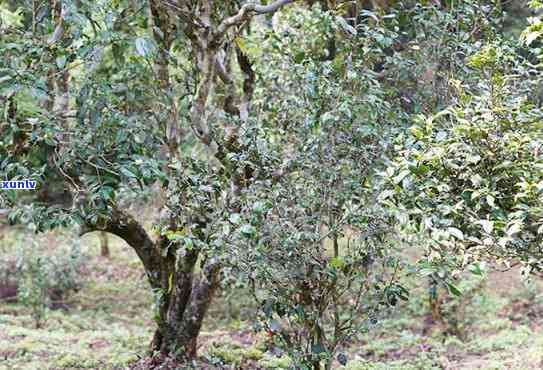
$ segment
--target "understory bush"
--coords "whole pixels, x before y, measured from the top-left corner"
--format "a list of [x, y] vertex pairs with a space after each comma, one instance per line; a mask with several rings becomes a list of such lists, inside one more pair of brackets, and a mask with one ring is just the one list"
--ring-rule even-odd
[[2, 256], [0, 266], [0, 299], [8, 301], [18, 301], [29, 307], [36, 327], [40, 327], [43, 323], [47, 309], [67, 308], [66, 298], [70, 293], [79, 291], [83, 285], [85, 257], [81, 252], [78, 239], [59, 240], [54, 248], [41, 244], [47, 239], [26, 240], [18, 249], [16, 253]]

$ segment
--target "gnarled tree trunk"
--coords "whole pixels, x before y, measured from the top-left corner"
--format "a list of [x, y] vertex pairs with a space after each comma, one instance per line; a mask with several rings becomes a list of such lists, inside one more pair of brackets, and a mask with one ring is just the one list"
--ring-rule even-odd
[[[200, 277], [195, 277], [194, 268], [199, 256], [196, 250], [187, 251], [186, 255], [182, 257], [176, 257], [174, 253], [170, 251], [165, 255], [161, 255], [162, 248], [167, 241], [162, 239], [154, 242], [144, 229], [134, 218], [123, 212], [115, 210], [113, 216], [101, 230], [118, 236], [127, 242], [134, 250], [143, 264], [150, 285], [154, 292], [159, 298], [159, 307], [155, 317], [157, 328], [151, 343], [151, 350], [160, 352], [166, 355], [176, 353], [178, 358], [187, 359], [196, 356], [197, 340], [203, 320], [219, 284], [220, 265], [216, 259], [210, 258], [205, 261]], [[84, 229], [83, 233], [98, 230], [91, 226]]]

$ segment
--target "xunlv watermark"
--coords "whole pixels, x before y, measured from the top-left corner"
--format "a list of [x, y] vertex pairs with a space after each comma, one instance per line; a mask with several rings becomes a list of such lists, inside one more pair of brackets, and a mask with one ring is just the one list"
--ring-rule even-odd
[[9, 181], [0, 181], [0, 190], [9, 190], [13, 189], [20, 190], [32, 190], [36, 189], [37, 182], [36, 181], [28, 180], [19, 180], [15, 181], [11, 180]]

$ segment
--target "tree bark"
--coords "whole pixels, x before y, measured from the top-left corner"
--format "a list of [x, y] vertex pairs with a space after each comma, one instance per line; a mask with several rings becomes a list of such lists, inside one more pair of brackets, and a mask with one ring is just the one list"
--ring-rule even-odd
[[168, 329], [162, 335], [160, 351], [166, 354], [178, 351], [183, 359], [191, 359], [195, 357], [197, 352], [197, 339], [205, 316], [219, 284], [220, 266], [217, 260], [213, 260], [206, 263], [201, 277], [195, 283], [191, 285], [191, 293], [188, 300], [181, 296], [180, 299], [172, 299], [170, 310], [168, 314]]

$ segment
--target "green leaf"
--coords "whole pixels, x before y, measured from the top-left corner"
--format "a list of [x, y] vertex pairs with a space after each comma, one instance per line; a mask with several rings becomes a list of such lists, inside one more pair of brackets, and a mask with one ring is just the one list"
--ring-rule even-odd
[[244, 39], [242, 37], [238, 36], [234, 38], [234, 41], [241, 52], [245, 55], [247, 55], [248, 50]]
[[121, 173], [127, 177], [132, 178], [137, 178], [137, 175], [135, 174], [125, 167], [121, 167], [120, 170]]
[[487, 195], [486, 198], [487, 203], [493, 208], [495, 208], [495, 198], [491, 195]]
[[410, 130], [411, 134], [418, 139], [420, 139], [424, 136], [424, 132], [420, 127], [416, 126], [412, 126], [409, 130]]
[[478, 263], [470, 266], [469, 270], [472, 274], [480, 276], [484, 275], [483, 274], [483, 272], [479, 264]]
[[543, 35], [543, 31], [539, 30], [537, 31], [527, 32], [523, 34], [523, 37], [526, 45], [531, 45], [535, 40], [539, 38]]
[[410, 174], [410, 171], [408, 170], [402, 170], [397, 176], [393, 178], [393, 180], [395, 184], [399, 184], [404, 178]]
[[512, 236], [516, 234], [521, 231], [522, 227], [522, 225], [518, 222], [513, 222], [507, 229], [506, 233], [508, 236]]
[[256, 230], [253, 226], [249, 224], [245, 224], [240, 228], [240, 232], [244, 235], [248, 237], [250, 237], [256, 234]]
[[170, 230], [167, 231], [165, 236], [168, 240], [173, 241], [185, 240], [186, 239], [185, 236], [187, 233], [185, 228], [182, 228], [184, 229], [174, 231]]
[[395, 191], [393, 190], [386, 190], [382, 192], [381, 192], [379, 196], [379, 200], [381, 201], [385, 200], [390, 197], [394, 195], [395, 193]]
[[56, 64], [59, 69], [63, 69], [65, 67], [67, 59], [66, 55], [62, 55], [56, 58]]
[[487, 220], [481, 220], [477, 222], [482, 226], [482, 227], [485, 232], [489, 234], [492, 233], [492, 232], [494, 228], [494, 222]]
[[312, 353], [318, 355], [322, 353], [326, 353], [327, 351], [323, 344], [319, 343], [312, 345]]
[[294, 57], [294, 62], [297, 64], [301, 63], [305, 58], [305, 53], [303, 51], [299, 51]]
[[330, 266], [336, 269], [341, 269], [345, 264], [343, 260], [339, 257], [333, 257], [330, 261]]
[[112, 200], [114, 194], [114, 190], [112, 187], [108, 186], [103, 186], [100, 190], [100, 194], [103, 199], [107, 201], [110, 200]]
[[461, 292], [457, 287], [450, 283], [447, 283], [447, 286], [449, 290], [449, 292], [456, 296], [461, 296], [462, 294]]
[[236, 225], [240, 223], [241, 219], [241, 217], [239, 213], [234, 213], [229, 216], [229, 220], [231, 223]]
[[0, 5], [0, 23], [3, 23], [9, 27], [24, 27], [22, 22], [24, 18], [23, 13], [23, 8], [21, 7], [17, 8], [13, 13], [6, 7]]
[[280, 323], [276, 320], [271, 320], [269, 324], [270, 330], [273, 332], [280, 332], [282, 329], [282, 327]]
[[424, 268], [419, 270], [419, 274], [422, 276], [429, 276], [435, 273], [437, 270], [433, 268]]
[[456, 238], [460, 240], [464, 240], [464, 235], [462, 231], [458, 229], [453, 227], [449, 227], [447, 230], [448, 232]]
[[357, 30], [346, 21], [347, 20], [340, 16], [337, 16], [336, 19], [337, 24], [342, 28], [345, 33], [351, 37], [353, 37], [357, 35]]
[[152, 47], [150, 43], [146, 38], [140, 37], [135, 40], [135, 44], [136, 50], [139, 55], [143, 57], [148, 57], [152, 50]]

